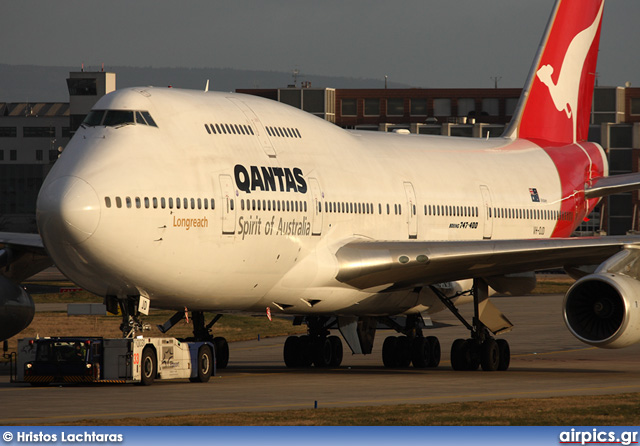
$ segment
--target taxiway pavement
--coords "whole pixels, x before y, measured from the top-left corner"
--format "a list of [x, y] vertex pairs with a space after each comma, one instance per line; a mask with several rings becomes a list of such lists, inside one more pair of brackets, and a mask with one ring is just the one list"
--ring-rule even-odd
[[127, 385], [70, 385], [41, 388], [9, 383], [9, 376], [0, 376], [0, 424], [32, 424], [55, 423], [72, 420], [202, 414], [222, 412], [267, 411], [313, 408], [316, 401], [320, 408], [406, 404], [436, 404], [449, 402], [596, 394], [611, 394], [640, 391], [640, 344], [622, 350], [607, 350], [592, 348], [573, 338], [564, 325], [561, 311], [562, 295], [499, 297], [492, 300], [515, 325], [513, 331], [503, 336], [510, 342], [512, 357], [510, 369], [505, 372], [454, 372], [449, 365], [449, 348], [454, 339], [468, 336], [466, 330], [449, 314], [434, 315], [434, 320], [450, 325], [427, 331], [427, 335], [437, 335], [442, 345], [442, 364], [436, 369], [387, 369], [382, 366], [381, 347], [385, 337], [394, 333], [384, 330], [377, 331], [373, 355], [351, 355], [346, 346], [343, 365], [335, 369], [286, 369], [282, 359], [284, 337], [231, 343], [230, 364], [207, 384], [194, 384], [187, 381], [157, 382], [151, 387]]

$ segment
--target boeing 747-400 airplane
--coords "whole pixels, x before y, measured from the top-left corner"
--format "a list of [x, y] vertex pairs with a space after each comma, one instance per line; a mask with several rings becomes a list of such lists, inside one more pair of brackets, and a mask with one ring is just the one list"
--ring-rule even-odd
[[[150, 307], [177, 310], [164, 331], [183, 318], [185, 308], [193, 314], [194, 338], [214, 340], [219, 366], [227, 365], [228, 344], [210, 333], [218, 317], [207, 323], [203, 312], [245, 312], [295, 316], [294, 323], [308, 325], [308, 335], [289, 337], [283, 347], [286, 366], [340, 366], [343, 342], [328, 330], [338, 329], [353, 353], [371, 353], [376, 328], [382, 323], [400, 333], [385, 339], [382, 355], [386, 367], [437, 367], [441, 356], [438, 338], [424, 335], [424, 316], [450, 309], [470, 331], [470, 337], [453, 342], [451, 354], [453, 369], [508, 369], [509, 343], [493, 337], [510, 329], [512, 325], [488, 299], [489, 290], [523, 292], [535, 286], [534, 269], [562, 267], [579, 279], [565, 296], [564, 313], [568, 329], [579, 339], [596, 347], [621, 348], [640, 340], [638, 238], [569, 238], [603, 195], [639, 188], [638, 175], [608, 177], [607, 158], [601, 146], [587, 140], [604, 0], [557, 0], [512, 122], [501, 138], [479, 139], [348, 131], [299, 110], [273, 101], [241, 94], [144, 87], [119, 90], [99, 99], [45, 180], [36, 205], [40, 237], [1, 233], [3, 277], [0, 283], [3, 338], [29, 324], [34, 304], [17, 283], [52, 261], [71, 281], [103, 297], [109, 310], [122, 309], [124, 335], [130, 336], [141, 328], [141, 315]], [[475, 317], [465, 321], [456, 308], [464, 301], [473, 302]], [[13, 307], [24, 313], [11, 316]]]

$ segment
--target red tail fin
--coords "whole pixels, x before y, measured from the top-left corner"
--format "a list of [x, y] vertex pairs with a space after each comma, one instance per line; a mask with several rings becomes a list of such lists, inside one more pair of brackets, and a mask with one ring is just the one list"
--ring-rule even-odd
[[593, 94], [602, 16], [605, 0], [558, 0], [543, 39], [514, 119], [505, 134], [505, 136], [547, 141], [564, 145], [586, 140], [588, 136], [589, 120]]

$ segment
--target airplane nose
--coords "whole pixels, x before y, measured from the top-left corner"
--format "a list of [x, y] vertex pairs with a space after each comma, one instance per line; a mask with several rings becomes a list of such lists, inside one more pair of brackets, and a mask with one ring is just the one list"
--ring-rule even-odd
[[62, 176], [43, 186], [39, 194], [37, 204], [37, 218], [39, 230], [46, 244], [47, 239], [60, 241], [70, 244], [78, 244], [88, 239], [97, 229], [100, 219], [100, 205], [98, 197], [94, 189], [83, 179], [73, 176]]

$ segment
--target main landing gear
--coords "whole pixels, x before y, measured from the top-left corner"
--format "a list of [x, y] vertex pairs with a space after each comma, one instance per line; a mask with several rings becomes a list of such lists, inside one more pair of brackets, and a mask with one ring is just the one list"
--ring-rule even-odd
[[[341, 339], [337, 336], [330, 336], [329, 330], [335, 323], [335, 319], [331, 320], [331, 318], [318, 316], [305, 318], [308, 328], [308, 334], [301, 336], [289, 336], [286, 340], [284, 346], [284, 360], [287, 367], [292, 368], [305, 368], [313, 365], [320, 368], [340, 366], [343, 356], [343, 347]], [[302, 323], [302, 319], [295, 321], [298, 324]]]
[[441, 350], [440, 343], [437, 337], [433, 336], [424, 337], [422, 333], [422, 320], [419, 315], [408, 315], [406, 325], [402, 327], [391, 319], [384, 319], [381, 322], [390, 327], [403, 334], [402, 336], [388, 336], [384, 341], [382, 351], [382, 357], [384, 366], [390, 368], [404, 368], [408, 367], [412, 364], [415, 368], [434, 368], [439, 366], [441, 355]]
[[474, 317], [470, 325], [460, 314], [449, 298], [445, 297], [436, 287], [431, 288], [440, 299], [449, 309], [470, 331], [471, 335], [470, 339], [456, 339], [453, 343], [451, 349], [451, 365], [454, 370], [465, 370], [472, 371], [476, 370], [481, 366], [484, 371], [508, 370], [510, 362], [510, 348], [508, 342], [503, 339], [496, 340], [491, 336], [491, 332], [479, 319], [479, 306], [488, 296], [488, 285], [483, 279], [474, 279], [473, 287], [474, 307]]

